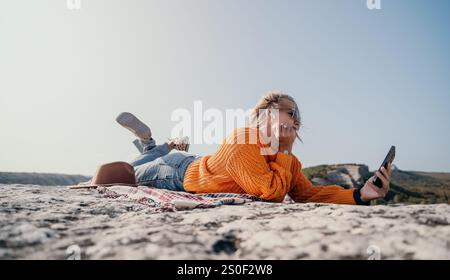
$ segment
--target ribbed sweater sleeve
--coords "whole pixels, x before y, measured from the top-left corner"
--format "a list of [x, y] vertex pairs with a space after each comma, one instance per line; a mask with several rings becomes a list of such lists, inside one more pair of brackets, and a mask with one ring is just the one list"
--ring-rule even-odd
[[289, 192], [289, 196], [296, 202], [322, 202], [326, 203], [347, 204], [356, 204], [354, 197], [354, 189], [345, 189], [341, 186], [335, 185], [317, 186], [313, 185], [311, 181], [301, 172], [301, 166], [300, 161], [296, 160], [294, 168], [295, 172], [294, 180], [292, 188]]
[[257, 196], [264, 200], [276, 202], [282, 202], [285, 196], [289, 190], [292, 178], [291, 165], [293, 157], [282, 153], [277, 153], [276, 159], [268, 164], [263, 156], [258, 145], [244, 144], [246, 145], [234, 145], [226, 164], [226, 170], [237, 184], [247, 193]]

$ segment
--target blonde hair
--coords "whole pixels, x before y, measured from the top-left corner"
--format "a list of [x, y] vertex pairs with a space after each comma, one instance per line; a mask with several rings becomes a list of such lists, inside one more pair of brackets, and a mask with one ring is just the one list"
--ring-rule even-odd
[[[280, 103], [284, 100], [289, 100], [295, 105], [296, 117], [295, 119], [301, 124], [302, 123], [298, 106], [293, 97], [282, 91], [278, 90], [273, 90], [265, 93], [256, 104], [251, 113], [251, 123], [256, 125], [258, 127], [267, 122], [267, 118], [269, 113], [269, 109], [275, 109], [279, 108]], [[302, 142], [302, 140], [296, 132], [296, 134], [298, 139]]]

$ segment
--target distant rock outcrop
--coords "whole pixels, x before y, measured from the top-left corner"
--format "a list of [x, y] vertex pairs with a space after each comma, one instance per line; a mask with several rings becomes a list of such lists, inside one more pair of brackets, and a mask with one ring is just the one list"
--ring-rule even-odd
[[314, 177], [310, 180], [315, 184], [320, 185], [325, 185], [334, 184], [342, 186], [346, 188], [358, 188], [364, 185], [366, 178], [369, 177], [369, 170], [367, 165], [359, 164], [336, 164], [328, 166], [325, 174], [320, 174], [324, 177]]

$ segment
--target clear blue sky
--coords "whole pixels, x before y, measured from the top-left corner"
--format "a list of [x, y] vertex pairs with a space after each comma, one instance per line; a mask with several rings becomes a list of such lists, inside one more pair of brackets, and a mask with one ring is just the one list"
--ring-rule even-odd
[[[275, 89], [287, 90], [298, 101], [304, 124], [301, 132], [304, 143], [296, 143], [294, 151], [304, 166], [333, 163], [366, 163], [372, 170], [377, 168], [391, 144], [397, 145], [396, 165], [404, 170], [450, 171], [450, 0], [382, 0], [382, 10], [367, 10], [365, 0], [336, 1], [332, 0], [163, 0], [159, 1], [139, 0], [81, 0], [81, 10], [67, 10], [65, 0], [0, 0], [0, 171], [64, 172], [91, 175], [99, 164], [110, 161], [127, 160], [135, 154], [132, 135], [114, 122], [115, 116], [122, 111], [134, 112], [151, 126], [156, 140], [165, 141], [175, 123], [170, 120], [172, 110], [181, 107], [193, 109], [193, 100], [202, 100], [205, 109], [251, 108], [265, 91]], [[190, 152], [209, 155], [217, 145], [193, 145]]]

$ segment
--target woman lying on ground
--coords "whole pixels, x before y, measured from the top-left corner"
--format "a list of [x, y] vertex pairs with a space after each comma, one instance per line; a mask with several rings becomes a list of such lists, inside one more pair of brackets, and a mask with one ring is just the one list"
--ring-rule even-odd
[[[186, 143], [177, 143], [170, 141], [161, 145], [156, 145], [149, 128], [132, 114], [128, 113], [121, 113], [116, 119], [120, 124], [133, 132], [139, 138], [142, 154], [130, 163], [134, 168], [137, 184], [178, 191], [184, 191], [192, 193], [245, 193], [257, 196], [263, 200], [275, 202], [282, 202], [287, 194], [296, 202], [322, 202], [327, 203], [368, 205], [372, 199], [383, 198], [389, 190], [390, 170], [390, 165], [375, 174], [383, 181], [383, 188], [378, 188], [372, 183], [373, 177], [369, 178], [361, 189], [345, 189], [338, 185], [314, 186], [301, 171], [302, 167], [301, 163], [292, 152], [292, 146], [298, 135], [301, 122], [297, 104], [291, 96], [280, 92], [269, 92], [258, 102], [253, 111], [253, 115], [257, 118], [258, 125], [254, 127], [247, 127], [235, 129], [212, 155], [200, 156], [186, 152]], [[279, 145], [272, 153], [262, 152], [268, 151], [267, 138], [276, 135]], [[278, 123], [274, 122], [274, 112], [278, 112]], [[265, 114], [265, 118], [260, 118], [262, 110]], [[168, 153], [173, 149], [182, 150], [176, 152]], [[249, 141], [256, 135], [257, 141]]]

